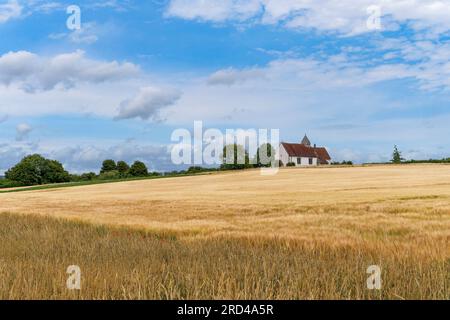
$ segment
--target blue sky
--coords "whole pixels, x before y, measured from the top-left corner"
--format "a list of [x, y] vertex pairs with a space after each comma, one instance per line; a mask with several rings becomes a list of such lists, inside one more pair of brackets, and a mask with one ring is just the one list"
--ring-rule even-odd
[[[306, 131], [314, 143], [328, 147], [334, 159], [360, 162], [389, 160], [394, 144], [398, 145], [406, 158], [423, 159], [449, 157], [450, 90], [450, 1], [330, 0], [315, 1], [293, 0], [226, 0], [80, 1], [0, 0], [0, 175], [26, 154], [37, 152], [62, 161], [67, 168], [77, 172], [97, 169], [104, 158], [143, 160], [154, 170], [170, 170], [176, 168], [170, 162], [171, 134], [177, 128], [191, 129], [195, 120], [203, 120], [205, 127], [227, 129], [280, 128], [281, 140], [292, 142], [300, 140]], [[70, 4], [81, 8], [81, 30], [69, 30], [65, 24], [69, 16], [65, 11]]]

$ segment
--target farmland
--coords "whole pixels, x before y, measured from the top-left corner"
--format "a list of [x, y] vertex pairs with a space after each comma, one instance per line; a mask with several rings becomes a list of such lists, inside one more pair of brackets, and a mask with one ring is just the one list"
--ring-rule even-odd
[[[450, 295], [450, 165], [417, 165], [292, 169], [284, 169], [274, 176], [261, 176], [257, 170], [154, 180], [130, 181], [106, 184], [0, 194], [0, 291], [0, 298], [163, 299], [203, 299], [207, 298], [252, 299], [404, 299], [448, 299]], [[74, 264], [83, 269], [83, 289], [77, 293], [65, 289], [66, 267]], [[366, 287], [366, 268], [371, 265], [379, 265], [383, 271], [383, 290], [368, 291]]]

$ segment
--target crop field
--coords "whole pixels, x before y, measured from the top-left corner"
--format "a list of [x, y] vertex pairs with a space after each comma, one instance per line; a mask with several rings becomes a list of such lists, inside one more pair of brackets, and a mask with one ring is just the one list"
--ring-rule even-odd
[[[258, 170], [152, 180], [133, 181], [55, 189], [0, 193], [0, 298], [7, 299], [312, 299], [450, 299], [450, 165], [387, 165], [381, 166], [291, 169], [283, 169], [275, 176], [262, 176]], [[68, 265], [78, 265], [82, 272], [82, 290], [67, 290], [66, 285]], [[367, 270], [373, 264], [382, 269], [382, 286], [380, 290], [367, 290]]]

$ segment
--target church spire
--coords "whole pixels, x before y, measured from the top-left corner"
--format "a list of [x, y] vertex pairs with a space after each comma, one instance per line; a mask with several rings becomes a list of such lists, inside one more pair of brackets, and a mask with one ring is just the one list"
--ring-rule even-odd
[[309, 139], [306, 134], [305, 135], [301, 143], [302, 144], [307, 146], [311, 146], [311, 143]]

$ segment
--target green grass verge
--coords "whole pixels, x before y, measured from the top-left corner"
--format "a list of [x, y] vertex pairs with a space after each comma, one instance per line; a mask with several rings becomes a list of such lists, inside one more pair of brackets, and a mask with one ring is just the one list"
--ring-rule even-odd
[[211, 174], [212, 173], [197, 173], [193, 174], [189, 174], [166, 176], [154, 176], [144, 177], [130, 178], [107, 180], [98, 180], [84, 181], [64, 183], [30, 186], [17, 187], [9, 190], [0, 190], [0, 194], [3, 193], [10, 193], [30, 191], [42, 190], [63, 188], [93, 185], [122, 182], [133, 181], [149, 180], [169, 178], [180, 177], [184, 177], [200, 175]]

